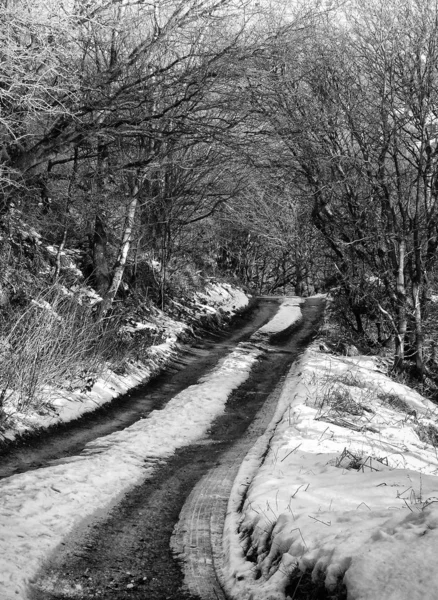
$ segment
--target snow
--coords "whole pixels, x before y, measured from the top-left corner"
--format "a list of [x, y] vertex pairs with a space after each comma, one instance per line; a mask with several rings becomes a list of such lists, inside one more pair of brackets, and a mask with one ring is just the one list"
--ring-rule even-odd
[[157, 325], [153, 323], [147, 323], [135, 322], [128, 325], [121, 327], [122, 331], [125, 331], [129, 333], [134, 333], [137, 331], [147, 330], [152, 331], [157, 331], [158, 329]]
[[[238, 600], [285, 600], [294, 596], [304, 574], [310, 574], [315, 585], [323, 584], [335, 594], [340, 583], [346, 587], [349, 600], [435, 600], [438, 586], [438, 573], [435, 567], [438, 542], [438, 407], [411, 389], [390, 379], [385, 373], [385, 365], [377, 357], [340, 357], [320, 352], [316, 343], [303, 355], [286, 378], [272, 422], [243, 460], [230, 497], [223, 539], [224, 565], [223, 578], [229, 598]], [[41, 566], [72, 529], [101, 508], [107, 508], [136, 483], [152, 475], [156, 466], [179, 448], [203, 439], [215, 417], [223, 413], [229, 395], [248, 377], [252, 367], [267, 348], [263, 339], [291, 328], [301, 317], [298, 298], [285, 298], [274, 319], [218, 363], [208, 375], [170, 400], [162, 410], [155, 411], [130, 427], [89, 443], [80, 455], [56, 462], [48, 467], [7, 478], [0, 483], [0, 598], [26, 598], [26, 588]], [[58, 419], [68, 420], [112, 398], [145, 379], [176, 348], [178, 335], [186, 326], [157, 311], [155, 322], [130, 324], [134, 330], [158, 328], [165, 331], [165, 341], [150, 350], [151, 364], [134, 363], [125, 377], [108, 371], [87, 394], [74, 393], [53, 401], [59, 415], [39, 417], [41, 424]], [[197, 295], [198, 310], [234, 310], [244, 298], [227, 287], [212, 283], [207, 293]]]
[[267, 324], [259, 330], [259, 334], [275, 334], [287, 330], [299, 321], [301, 317], [300, 303], [302, 303], [302, 299], [298, 297], [294, 298], [286, 298], [283, 302], [274, 318]]
[[53, 315], [56, 320], [60, 321], [62, 319], [61, 318], [47, 301], [41, 300], [38, 301], [32, 298], [31, 303], [32, 305], [41, 309], [49, 312]]
[[81, 285], [75, 285], [71, 287], [71, 289], [77, 299], [78, 303], [82, 305], [84, 302], [90, 306], [97, 304], [102, 301], [102, 298], [93, 288]]
[[229, 284], [210, 281], [204, 292], [198, 292], [196, 295], [197, 303], [200, 308], [209, 310], [210, 312], [219, 309], [226, 313], [230, 314], [247, 304], [247, 297], [243, 291], [234, 287]]
[[[155, 309], [150, 321], [125, 327], [124, 331], [131, 332], [145, 330], [160, 330], [165, 338], [163, 342], [152, 346], [149, 350], [147, 362], [137, 361], [127, 364], [125, 374], [117, 374], [109, 368], [104, 369], [90, 391], [86, 392], [79, 389], [70, 391], [47, 388], [47, 405], [37, 410], [29, 410], [23, 414], [17, 407], [17, 399], [12, 393], [2, 407], [8, 418], [7, 423], [9, 428], [0, 432], [1, 437], [12, 440], [18, 435], [34, 429], [49, 427], [57, 423], [75, 420], [87, 412], [92, 411], [117, 397], [125, 394], [131, 389], [150, 380], [171, 359], [178, 347], [178, 337], [188, 329], [187, 324], [171, 318], [159, 309]], [[239, 289], [223, 283], [209, 283], [206, 287], [203, 304], [197, 299], [194, 308], [203, 308], [215, 313], [221, 310], [230, 314], [244, 308], [248, 303], [248, 297]], [[81, 303], [85, 297], [91, 304], [102, 299], [89, 288], [76, 286], [73, 290]], [[46, 302], [38, 304], [41, 308], [52, 310], [50, 304]]]
[[76, 250], [68, 249], [70, 250], [63, 250], [59, 251], [59, 247], [51, 245], [47, 245], [46, 250], [53, 256], [58, 256], [58, 251], [60, 256], [62, 259], [62, 265], [63, 269], [67, 269], [73, 274], [80, 278], [84, 277], [82, 272], [76, 265], [74, 260], [80, 252]]
[[[0, 598], [26, 598], [26, 588], [43, 563], [72, 528], [99, 509], [108, 506], [136, 483], [152, 475], [156, 465], [171, 455], [176, 449], [200, 440], [206, 433], [214, 418], [223, 413], [229, 394], [247, 379], [253, 365], [263, 352], [263, 346], [250, 341], [237, 345], [235, 350], [222, 359], [208, 375], [170, 400], [163, 409], [154, 411], [146, 418], [125, 429], [89, 443], [80, 455], [56, 462], [48, 467], [13, 476], [0, 482]], [[227, 289], [224, 298], [235, 305], [238, 301]]]
[[229, 597], [241, 600], [280, 600], [293, 596], [303, 573], [311, 573], [315, 585], [322, 580], [333, 593], [340, 581], [346, 586], [349, 600], [435, 599], [438, 585], [438, 574], [435, 568], [438, 534], [438, 453], [424, 434], [428, 427], [438, 427], [437, 407], [406, 386], [393, 382], [382, 371], [378, 359], [367, 357], [337, 357], [320, 353], [314, 345], [288, 375], [272, 423], [243, 461], [230, 498], [224, 536], [225, 578]]

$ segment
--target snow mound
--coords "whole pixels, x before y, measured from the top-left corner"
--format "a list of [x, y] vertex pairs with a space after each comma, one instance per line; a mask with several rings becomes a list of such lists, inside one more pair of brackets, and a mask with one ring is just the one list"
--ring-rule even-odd
[[211, 281], [207, 285], [204, 292], [198, 292], [195, 296], [199, 307], [209, 310], [213, 312], [218, 309], [226, 313], [231, 314], [247, 306], [248, 302], [248, 297], [242, 290], [225, 283], [219, 283]]

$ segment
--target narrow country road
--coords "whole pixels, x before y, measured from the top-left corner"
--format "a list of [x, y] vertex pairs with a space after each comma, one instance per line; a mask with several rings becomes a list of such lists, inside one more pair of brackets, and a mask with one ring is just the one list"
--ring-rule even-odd
[[[198, 443], [180, 450], [157, 468], [152, 477], [133, 489], [113, 508], [87, 521], [61, 544], [32, 586], [30, 600], [56, 600], [102, 598], [109, 600], [134, 599], [141, 600], [216, 600], [224, 597], [217, 575], [219, 571], [221, 532], [229, 491], [242, 458], [270, 421], [276, 406], [276, 396], [283, 376], [314, 335], [323, 309], [322, 299], [309, 299], [302, 306], [303, 320], [294, 332], [275, 342], [252, 370], [249, 379], [233, 393], [227, 404], [225, 413], [214, 421], [207, 436]], [[260, 322], [253, 328], [246, 324], [248, 330], [258, 329]]]
[[247, 340], [251, 335], [273, 316], [278, 308], [279, 298], [265, 298], [257, 301], [252, 309], [239, 316], [233, 318], [232, 329], [228, 328], [214, 332], [208, 332], [194, 344], [182, 347], [182, 351], [164, 371], [151, 381], [125, 396], [117, 398], [110, 403], [91, 413], [87, 413], [81, 418], [71, 423], [61, 424], [40, 436], [34, 436], [23, 443], [0, 450], [0, 479], [8, 477], [14, 474], [44, 467], [56, 460], [79, 454], [90, 441], [123, 429], [147, 415], [153, 410], [162, 408], [170, 398], [194, 383], [240, 342]]

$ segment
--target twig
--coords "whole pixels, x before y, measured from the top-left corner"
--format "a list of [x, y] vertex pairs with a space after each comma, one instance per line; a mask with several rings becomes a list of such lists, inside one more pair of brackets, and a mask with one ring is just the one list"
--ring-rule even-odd
[[283, 462], [287, 457], [298, 449], [302, 444], [302, 441], [300, 444], [293, 449], [284, 457], [283, 458], [280, 462]]
[[308, 515], [308, 517], [327, 526], [331, 526], [331, 521], [327, 522], [325, 522], [310, 515]]

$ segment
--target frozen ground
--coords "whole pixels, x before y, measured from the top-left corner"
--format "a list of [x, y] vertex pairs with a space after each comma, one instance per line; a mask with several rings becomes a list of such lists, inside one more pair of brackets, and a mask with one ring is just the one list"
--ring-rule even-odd
[[301, 595], [304, 589], [326, 587], [332, 591], [332, 598], [347, 598], [337, 594], [345, 585], [349, 600], [435, 600], [438, 596], [438, 572], [436, 568], [438, 541], [438, 408], [409, 388], [392, 382], [381, 370], [378, 359], [366, 357], [346, 358], [321, 353], [315, 346], [308, 350], [287, 378], [275, 416], [265, 435], [260, 438], [243, 462], [230, 499], [224, 538], [227, 591], [234, 600], [283, 600], [287, 598], [322, 597]]
[[[100, 508], [108, 506], [137, 482], [152, 474], [156, 464], [170, 456], [177, 448], [190, 444], [202, 437], [215, 417], [222, 413], [230, 393], [248, 377], [253, 364], [263, 351], [263, 344], [250, 342], [241, 344], [218, 364], [206, 377], [176, 396], [161, 410], [154, 411], [146, 418], [123, 430], [101, 438], [89, 444], [80, 455], [60, 462], [49, 467], [10, 477], [0, 482], [0, 598], [7, 600], [25, 598], [27, 585], [44, 561], [74, 526]], [[243, 298], [234, 296], [228, 291], [234, 310]], [[213, 301], [216, 294], [218, 303], [225, 292], [219, 289], [211, 292]], [[295, 319], [300, 317], [300, 311], [294, 306], [290, 306]], [[278, 332], [278, 326], [273, 322], [272, 333]], [[269, 325], [263, 332], [270, 334]], [[173, 339], [170, 333], [169, 347]], [[76, 594], [72, 588], [72, 598]]]
[[[24, 413], [17, 409], [18, 401], [13, 395], [2, 406], [7, 418], [8, 429], [1, 430], [0, 437], [11, 440], [27, 431], [50, 426], [60, 422], [66, 422], [76, 419], [86, 412], [90, 412], [142, 383], [146, 383], [152, 377], [170, 360], [178, 345], [178, 336], [189, 327], [184, 323], [172, 319], [156, 308], [149, 322], [136, 323], [126, 327], [126, 331], [139, 331], [145, 329], [165, 332], [165, 341], [150, 348], [147, 362], [132, 362], [126, 365], [126, 374], [120, 375], [108, 368], [95, 383], [90, 391], [47, 390], [48, 403], [37, 410], [28, 410]], [[248, 298], [243, 291], [225, 283], [208, 283], [203, 293], [198, 293], [193, 303], [192, 319], [207, 313], [213, 314], [219, 311], [229, 315], [248, 305]]]

